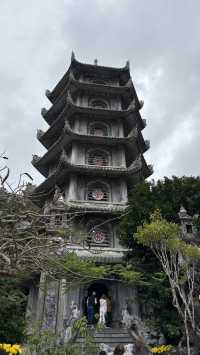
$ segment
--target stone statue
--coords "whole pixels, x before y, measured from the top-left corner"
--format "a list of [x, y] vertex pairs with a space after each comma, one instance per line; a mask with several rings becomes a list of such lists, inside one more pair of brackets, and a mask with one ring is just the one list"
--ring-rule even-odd
[[134, 317], [131, 315], [130, 314], [128, 311], [127, 306], [126, 307], [122, 309], [122, 323], [125, 327], [130, 328], [132, 324]]
[[68, 326], [65, 331], [64, 338], [64, 343], [68, 343], [71, 338], [72, 338], [72, 327], [70, 326]]
[[53, 198], [53, 204], [62, 203], [64, 203], [64, 201], [62, 193], [60, 188], [56, 185], [55, 186], [55, 190]]
[[79, 310], [77, 305], [75, 304], [72, 305], [71, 314], [71, 318], [73, 321], [73, 322], [78, 319], [80, 318], [80, 310]]
[[73, 300], [71, 303], [70, 309], [71, 311], [69, 319], [66, 322], [67, 325], [64, 336], [64, 343], [70, 342], [69, 341], [72, 337], [72, 330], [74, 322], [80, 318], [80, 310], [78, 308], [77, 304], [73, 303], [75, 302]]

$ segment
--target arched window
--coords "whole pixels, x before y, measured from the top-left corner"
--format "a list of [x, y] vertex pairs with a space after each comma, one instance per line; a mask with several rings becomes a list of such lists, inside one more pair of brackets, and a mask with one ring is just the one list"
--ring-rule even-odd
[[110, 156], [108, 152], [102, 150], [98, 150], [94, 149], [96, 150], [90, 150], [87, 154], [87, 163], [88, 165], [103, 166], [107, 166], [111, 165], [110, 162]]
[[88, 235], [87, 242], [89, 245], [90, 246], [98, 245], [107, 247], [111, 245], [111, 226], [103, 220], [101, 219], [94, 219], [90, 221], [89, 221], [87, 225]]
[[105, 202], [110, 201], [111, 194], [110, 193], [110, 187], [106, 184], [101, 182], [101, 181], [98, 181], [88, 184], [86, 194], [86, 200], [100, 202]]
[[110, 127], [107, 127], [109, 126], [105, 124], [100, 122], [93, 122], [95, 123], [91, 123], [88, 127], [88, 134], [98, 136], [108, 136], [110, 133]]
[[96, 108], [107, 109], [108, 107], [108, 103], [104, 100], [100, 98], [101, 99], [96, 98], [98, 99], [92, 99], [89, 101], [89, 105], [92, 107]]

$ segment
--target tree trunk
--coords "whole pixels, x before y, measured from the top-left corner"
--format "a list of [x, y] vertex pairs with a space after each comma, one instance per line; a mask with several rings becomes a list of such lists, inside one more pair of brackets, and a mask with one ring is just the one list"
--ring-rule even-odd
[[188, 327], [187, 320], [187, 316], [184, 322], [185, 331], [186, 335], [187, 350], [187, 355], [191, 355], [190, 342], [190, 337]]

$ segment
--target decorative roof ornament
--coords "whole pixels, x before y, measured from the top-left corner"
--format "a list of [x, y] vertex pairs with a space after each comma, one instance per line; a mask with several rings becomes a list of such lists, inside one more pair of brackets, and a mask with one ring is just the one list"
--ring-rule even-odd
[[130, 67], [130, 61], [128, 60], [127, 59], [125, 67], [129, 69]]
[[59, 187], [60, 186], [55, 185], [55, 190], [53, 198], [53, 204], [62, 203], [64, 203], [64, 201], [61, 190]]
[[144, 101], [143, 100], [139, 100], [140, 108], [141, 109], [144, 105]]
[[180, 220], [187, 219], [191, 219], [192, 221], [192, 217], [188, 214], [186, 208], [185, 210], [184, 206], [181, 206], [179, 211], [178, 215], [180, 219]]
[[33, 165], [37, 163], [41, 158], [41, 157], [35, 154], [33, 154], [32, 157], [32, 163]]
[[45, 92], [46, 97], [49, 98], [50, 98], [51, 94], [51, 91], [47, 89]]
[[151, 149], [150, 148], [150, 140], [145, 140], [146, 151], [147, 150]]
[[46, 108], [42, 108], [41, 110], [41, 114], [44, 118], [47, 113], [48, 111]]
[[146, 119], [142, 119], [143, 125], [144, 129], [145, 128], [147, 124], [147, 120]]
[[40, 129], [37, 129], [37, 138], [39, 139], [44, 135], [44, 131]]
[[75, 55], [74, 51], [72, 51], [71, 56], [71, 63], [74, 59], [75, 61]]

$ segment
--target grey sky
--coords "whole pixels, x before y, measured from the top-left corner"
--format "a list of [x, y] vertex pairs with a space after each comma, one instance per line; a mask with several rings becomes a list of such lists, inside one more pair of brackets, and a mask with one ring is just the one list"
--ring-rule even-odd
[[91, 0], [21, 0], [17, 1], [1, 0], [0, 7], [0, 21], [1, 25], [0, 38], [1, 59], [0, 74], [0, 151], [6, 150], [12, 172], [11, 182], [15, 181], [18, 174], [25, 171], [30, 173], [38, 184], [43, 178], [30, 164], [32, 154], [41, 155], [46, 151], [36, 139], [36, 128], [48, 129], [40, 114], [41, 106], [49, 107], [49, 103], [44, 94], [46, 88], [52, 89], [67, 69], [70, 62], [71, 49], [75, 50], [76, 58], [80, 61], [91, 63], [98, 57], [99, 64], [111, 66], [124, 66], [126, 59], [130, 60], [132, 77], [139, 97], [146, 102], [141, 112], [143, 117], [147, 119], [148, 126], [143, 132], [145, 139], [151, 139], [151, 148], [145, 155], [147, 162], [154, 165], [154, 179], [175, 175], [199, 175], [200, 121], [200, 20], [200, 2], [196, 0]]

